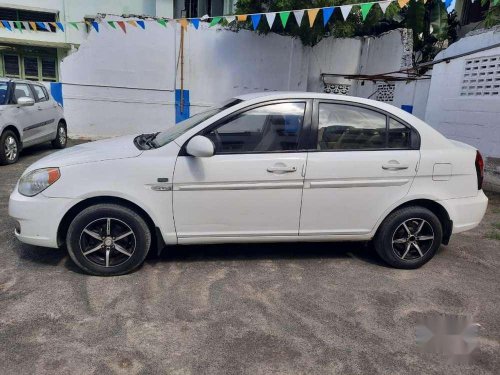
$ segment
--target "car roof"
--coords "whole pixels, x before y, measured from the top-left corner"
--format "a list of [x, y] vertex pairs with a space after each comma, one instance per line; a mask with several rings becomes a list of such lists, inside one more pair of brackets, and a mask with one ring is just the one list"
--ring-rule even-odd
[[12, 78], [2, 78], [4, 77], [0, 78], [0, 82], [10, 82], [19, 83], [30, 84], [43, 85], [43, 83], [42, 82], [27, 80]]

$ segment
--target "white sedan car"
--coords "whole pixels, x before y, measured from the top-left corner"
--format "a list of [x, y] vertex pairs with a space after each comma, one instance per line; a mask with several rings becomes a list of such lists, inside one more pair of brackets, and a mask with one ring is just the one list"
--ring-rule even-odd
[[15, 235], [24, 243], [55, 248], [66, 245], [71, 258], [82, 270], [95, 275], [120, 275], [131, 271], [141, 265], [152, 247], [158, 251], [169, 245], [245, 242], [350, 241], [374, 240], [375, 249], [384, 261], [397, 268], [417, 268], [431, 259], [441, 244], [447, 244], [451, 235], [477, 227], [485, 214], [487, 199], [482, 190], [483, 160], [476, 148], [449, 140], [414, 116], [390, 105], [366, 99], [310, 93], [265, 93], [241, 96], [221, 106], [199, 114], [160, 133], [129, 136], [79, 145], [43, 158], [25, 171], [10, 198], [9, 213], [16, 221]]

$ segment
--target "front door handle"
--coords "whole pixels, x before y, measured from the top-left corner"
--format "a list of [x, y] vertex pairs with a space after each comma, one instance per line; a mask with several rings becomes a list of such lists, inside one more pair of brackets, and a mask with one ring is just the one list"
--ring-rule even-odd
[[39, 107], [36, 108], [39, 110], [43, 110], [43, 108], [39, 106]]
[[297, 171], [297, 168], [295, 167], [290, 167], [283, 165], [275, 165], [275, 166], [267, 168], [267, 171], [271, 173], [283, 174], [288, 173], [292, 173]]
[[390, 170], [395, 171], [400, 170], [404, 170], [409, 168], [409, 165], [407, 164], [401, 164], [396, 160], [392, 160], [387, 163], [382, 165], [382, 168], [385, 170]]

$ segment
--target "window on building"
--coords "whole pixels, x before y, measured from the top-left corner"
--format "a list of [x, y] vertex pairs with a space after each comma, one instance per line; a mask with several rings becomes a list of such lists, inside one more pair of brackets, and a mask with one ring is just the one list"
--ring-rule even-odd
[[5, 46], [4, 52], [0, 51], [0, 76], [38, 81], [43, 81], [54, 82], [58, 80], [57, 57], [57, 49], [16, 46]]
[[174, 13], [176, 18], [187, 17], [185, 18], [202, 17], [203, 15], [216, 16], [220, 16], [234, 13], [234, 0], [174, 0]]
[[[0, 7], [0, 20], [21, 21], [46, 22], [56, 22], [58, 19], [58, 14], [53, 12], [44, 12], [32, 10], [11, 8], [9, 7]], [[49, 30], [43, 29], [37, 26], [37, 31], [46, 32], [57, 32], [56, 27], [49, 25]], [[26, 28], [25, 25], [21, 25], [22, 30]], [[28, 29], [33, 30], [31, 24]]]

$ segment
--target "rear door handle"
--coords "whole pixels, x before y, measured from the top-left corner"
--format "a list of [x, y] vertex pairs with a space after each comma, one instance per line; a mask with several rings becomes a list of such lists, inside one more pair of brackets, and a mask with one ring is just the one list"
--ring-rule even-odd
[[281, 166], [275, 166], [267, 168], [267, 171], [271, 173], [283, 174], [286, 173], [292, 173], [297, 171], [297, 168], [295, 167]]
[[43, 110], [43, 108], [39, 106], [39, 107], [36, 108], [39, 110]]

